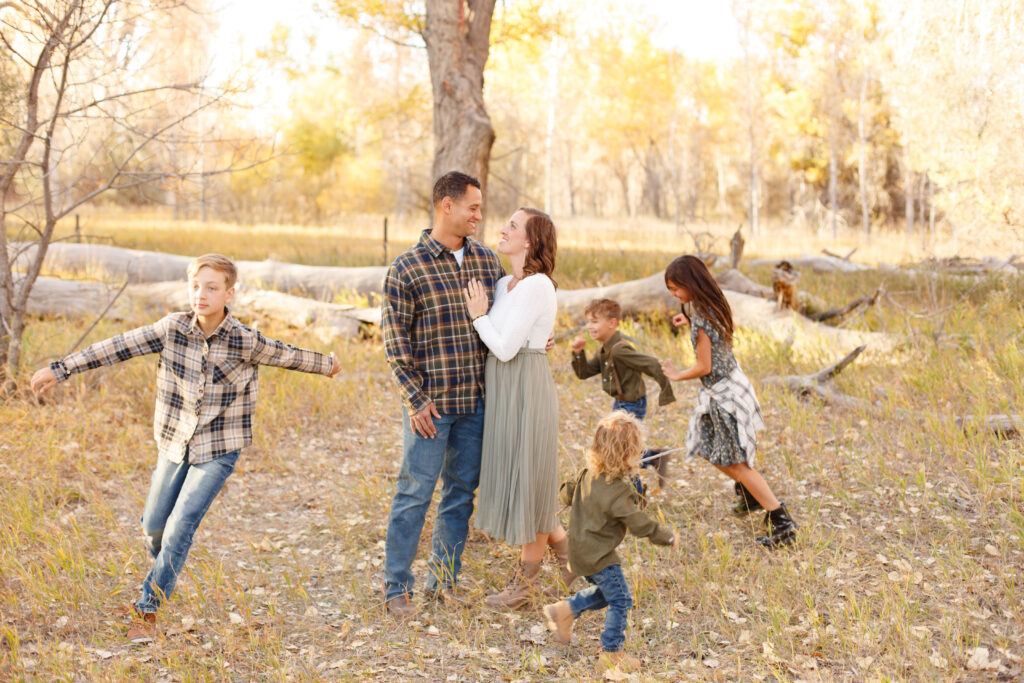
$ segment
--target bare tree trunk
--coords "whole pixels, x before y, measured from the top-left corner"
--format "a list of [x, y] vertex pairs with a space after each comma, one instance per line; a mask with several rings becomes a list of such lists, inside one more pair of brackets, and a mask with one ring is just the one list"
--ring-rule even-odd
[[905, 160], [904, 167], [904, 187], [905, 209], [905, 232], [908, 237], [913, 235], [914, 231], [914, 197], [913, 176], [909, 162], [909, 160]]
[[858, 141], [859, 145], [858, 166], [859, 191], [862, 217], [862, 227], [865, 235], [870, 235], [870, 210], [867, 193], [867, 143], [865, 131], [865, 106], [867, 85], [869, 76], [869, 72], [866, 68], [862, 76], [859, 98], [858, 119]]
[[[483, 74], [489, 53], [489, 38], [495, 0], [426, 0], [426, 16], [422, 34], [427, 49], [433, 95], [434, 158], [432, 170], [434, 179], [452, 170], [460, 170], [478, 178], [486, 195], [490, 151], [496, 136], [483, 99]], [[478, 238], [483, 238], [483, 230], [479, 230]]]
[[[834, 142], [834, 133], [830, 130], [829, 139], [829, 184], [828, 188], [831, 230], [833, 239], [837, 239], [838, 233], [837, 176], [836, 146]], [[834, 124], [830, 122], [830, 129]]]

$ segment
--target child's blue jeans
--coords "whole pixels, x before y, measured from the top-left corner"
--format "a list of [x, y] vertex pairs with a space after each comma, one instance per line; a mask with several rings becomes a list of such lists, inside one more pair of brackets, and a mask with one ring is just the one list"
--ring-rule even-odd
[[180, 464], [161, 456], [153, 473], [142, 519], [143, 530], [148, 548], [155, 561], [143, 584], [141, 597], [134, 605], [140, 612], [155, 613], [163, 600], [171, 596], [190, 549], [194, 534], [213, 500], [221, 490], [225, 481], [233, 471], [240, 451], [233, 451], [205, 464], [189, 465], [187, 454]]
[[574, 618], [578, 618], [585, 611], [608, 608], [605, 619], [605, 628], [601, 636], [602, 650], [609, 652], [617, 652], [623, 648], [628, 612], [633, 607], [633, 599], [620, 565], [616, 564], [609, 566], [597, 573], [585, 578], [593, 585], [580, 591], [567, 600]]
[[[622, 410], [633, 415], [639, 420], [644, 420], [647, 408], [647, 397], [643, 396], [635, 401], [628, 402], [615, 398], [612, 409], [615, 410]], [[648, 460], [648, 458], [654, 454], [649, 448], [643, 452], [641, 459], [641, 468], [656, 468], [656, 462], [654, 459]], [[641, 480], [638, 476], [634, 476], [632, 480], [634, 487], [641, 496], [645, 493], [644, 487]]]

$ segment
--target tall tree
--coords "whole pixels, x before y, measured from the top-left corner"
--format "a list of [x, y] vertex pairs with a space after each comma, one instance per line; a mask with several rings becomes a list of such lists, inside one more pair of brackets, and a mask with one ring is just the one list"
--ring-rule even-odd
[[425, 0], [422, 11], [405, 3], [382, 3], [377, 0], [333, 0], [331, 7], [336, 14], [396, 42], [407, 44], [410, 40], [421, 39], [427, 50], [433, 97], [434, 156], [431, 173], [435, 178], [451, 170], [461, 170], [477, 177], [486, 191], [491, 149], [496, 136], [483, 98], [484, 72], [490, 49], [491, 26], [496, 0]]
[[[3, 71], [5, 80], [13, 82], [16, 95], [0, 114], [5, 160], [0, 169], [0, 379], [9, 386], [22, 356], [22, 338], [27, 324], [27, 302], [59, 220], [107, 192], [125, 191], [169, 178], [188, 177], [195, 169], [153, 164], [159, 149], [180, 141], [185, 123], [216, 102], [222, 93], [208, 90], [201, 81], [167, 80], [157, 67], [163, 55], [147, 41], [174, 11], [192, 11], [185, 2], [152, 3], [147, 0], [43, 0], [0, 4], [0, 40], [12, 58], [12, 67]], [[180, 108], [154, 115], [161, 100], [188, 94]], [[102, 164], [83, 164], [81, 159], [103, 158]]]

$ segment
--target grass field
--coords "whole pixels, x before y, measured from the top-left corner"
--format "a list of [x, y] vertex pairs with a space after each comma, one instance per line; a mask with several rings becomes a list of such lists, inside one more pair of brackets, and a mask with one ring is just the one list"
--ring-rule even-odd
[[[575, 645], [565, 649], [551, 642], [535, 607], [503, 614], [479, 607], [485, 593], [502, 584], [515, 551], [472, 533], [462, 577], [473, 603], [457, 607], [425, 603], [415, 620], [400, 624], [385, 616], [378, 601], [386, 517], [399, 465], [400, 405], [377, 339], [338, 344], [344, 370], [337, 380], [263, 369], [255, 440], [200, 528], [177, 593], [160, 614], [161, 635], [151, 647], [126, 644], [114, 608], [132, 600], [149, 565], [137, 524], [155, 456], [151, 435], [154, 363], [150, 357], [76, 377], [41, 403], [23, 394], [0, 401], [0, 677], [5, 679], [112, 680], [576, 680], [590, 677], [604, 617], [591, 614], [577, 622]], [[650, 510], [681, 529], [683, 542], [673, 551], [630, 538], [622, 546], [635, 601], [626, 647], [645, 662], [636, 680], [1014, 680], [1024, 676], [1024, 457], [1019, 441], [956, 430], [952, 415], [1021, 412], [1024, 384], [1024, 283], [1019, 279], [886, 276], [887, 298], [847, 325], [890, 333], [900, 341], [891, 356], [859, 361], [837, 378], [843, 392], [875, 403], [871, 411], [850, 411], [801, 400], [758, 381], [765, 376], [811, 372], [843, 355], [805, 358], [786, 345], [740, 330], [735, 355], [758, 389], [767, 425], [760, 442], [758, 467], [803, 528], [800, 541], [792, 548], [768, 554], [752, 542], [762, 529], [760, 517], [734, 518], [731, 485], [711, 467], [698, 461], [674, 461], [670, 485]], [[324, 231], [266, 227], [251, 234], [229, 225], [189, 226], [93, 218], [87, 231], [112, 236], [118, 245], [185, 253], [223, 250], [235, 256], [363, 266], [380, 261], [379, 241], [354, 227]], [[564, 233], [557, 280], [568, 288], [658, 273], [673, 255], [692, 246], [688, 236], [655, 231], [621, 235], [611, 228], [591, 237], [572, 224]], [[559, 395], [561, 473], [567, 476], [579, 466], [594, 426], [610, 404], [594, 380], [579, 382], [571, 373], [566, 341], [550, 355]], [[70, 346], [92, 321], [41, 320], [28, 330], [24, 376]], [[882, 277], [872, 271], [852, 275], [804, 273], [800, 287], [837, 304], [874, 289]], [[647, 418], [653, 444], [682, 444], [696, 388], [677, 384], [678, 401]], [[682, 363], [692, 360], [688, 342], [655, 320], [625, 322], [650, 353]], [[796, 235], [748, 248], [750, 257], [846, 249]], [[880, 240], [859, 250], [865, 261], [912, 261], [922, 254]], [[263, 332], [294, 343], [310, 344], [300, 331], [264, 324]], [[93, 342], [121, 329], [103, 322], [88, 338]], [[414, 240], [412, 227], [395, 239]], [[766, 270], [747, 273], [766, 282]], [[413, 568], [422, 582], [423, 559]]]

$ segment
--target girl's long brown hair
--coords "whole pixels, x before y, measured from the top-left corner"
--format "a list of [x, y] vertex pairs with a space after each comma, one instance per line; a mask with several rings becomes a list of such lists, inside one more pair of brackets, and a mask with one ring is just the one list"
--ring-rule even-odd
[[693, 307], [698, 315], [707, 320], [727, 344], [732, 344], [734, 327], [731, 308], [721, 289], [702, 260], [692, 255], [683, 255], [673, 260], [665, 270], [665, 282], [685, 289], [691, 293]]
[[522, 206], [519, 210], [529, 215], [525, 227], [527, 239], [530, 245], [527, 251], [524, 266], [524, 275], [543, 273], [554, 281], [551, 277], [555, 268], [557, 245], [555, 229], [553, 222], [549, 215], [537, 209]]

